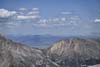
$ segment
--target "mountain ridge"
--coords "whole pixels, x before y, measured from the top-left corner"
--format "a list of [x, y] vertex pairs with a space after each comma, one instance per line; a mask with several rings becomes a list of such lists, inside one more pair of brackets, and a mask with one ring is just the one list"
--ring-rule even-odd
[[5, 36], [0, 35], [0, 67], [52, 67], [51, 65], [53, 65], [53, 67], [67, 67], [67, 66], [72, 67], [80, 67], [82, 65], [91, 65], [100, 64], [100, 41], [95, 39], [76, 38], [77, 37], [73, 38], [67, 38], [59, 41], [55, 43], [51, 46], [47, 48], [35, 48], [24, 44], [18, 43], [4, 37]]
[[[47, 52], [51, 59], [58, 63], [67, 64], [72, 64], [70, 65], [76, 64], [80, 64], [78, 65], [83, 64], [89, 65], [93, 64], [100, 63], [100, 41], [99, 41], [92, 39], [85, 39], [75, 38], [72, 38], [64, 40], [58, 42], [54, 44], [48, 48], [48, 52]], [[92, 59], [93, 61], [94, 62], [91, 61]], [[75, 66], [77, 67], [77, 65]]]
[[[88, 36], [90, 35], [84, 36], [80, 35], [74, 36], [59, 36], [55, 35], [57, 36], [53, 35], [47, 34], [45, 35], [6, 35], [6, 38], [10, 39], [17, 42], [30, 45], [30, 46], [38, 48], [46, 48], [55, 43], [61, 40], [72, 38], [82, 38], [82, 39], [86, 38], [87, 39], [88, 38], [100, 40], [100, 37], [96, 36]], [[41, 47], [41, 45], [42, 45], [42, 46]]]
[[40, 62], [38, 61], [43, 60], [44, 56], [43, 58], [43, 54], [41, 50], [34, 48], [28, 46], [23, 44], [17, 43], [5, 38], [6, 37], [4, 37], [0, 35], [0, 56], [1, 54], [0, 59], [0, 67], [35, 67], [36, 62]]

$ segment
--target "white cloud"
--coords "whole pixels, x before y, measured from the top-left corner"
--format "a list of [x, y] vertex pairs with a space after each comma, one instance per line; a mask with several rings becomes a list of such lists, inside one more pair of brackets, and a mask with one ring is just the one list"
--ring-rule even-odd
[[95, 19], [94, 22], [100, 22], [100, 19]]
[[56, 18], [58, 17], [54, 18], [44, 19], [40, 19], [40, 21], [38, 23], [42, 26], [53, 26], [64, 25], [63, 21], [64, 22], [66, 19], [67, 18]]
[[72, 12], [61, 12], [61, 14], [72, 14]]
[[80, 20], [80, 17], [78, 16], [73, 16], [69, 18], [72, 20]]
[[63, 26], [67, 25], [68, 26], [73, 26], [71, 25], [76, 26], [79, 24], [80, 24], [81, 20], [82, 19], [78, 16], [75, 16], [73, 15], [69, 17], [64, 16], [66, 17], [62, 16], [64, 17], [58, 17], [45, 19], [42, 19], [38, 22], [41, 24], [45, 26], [62, 26], [63, 24]]
[[33, 12], [29, 12], [28, 15], [35, 14], [39, 14], [41, 12], [37, 11], [31, 11]]
[[56, 22], [60, 21], [60, 19], [58, 18], [54, 18], [49, 21]]
[[24, 11], [28, 9], [24, 8], [19, 8], [19, 10], [20, 10]]
[[64, 17], [60, 19], [63, 21], [66, 21], [66, 18]]
[[[28, 11], [18, 11], [21, 13], [17, 14], [17, 17], [15, 17], [19, 20], [32, 20], [36, 19], [40, 17], [39, 13], [40, 13], [38, 9], [39, 8], [34, 8], [31, 10], [27, 10], [26, 8], [20, 8], [20, 10], [26, 10]], [[34, 10], [33, 11], [33, 9], [34, 9]]]
[[33, 16], [35, 15], [31, 16], [30, 16], [18, 15], [17, 18], [19, 20], [26, 20], [35, 19], [39, 17], [40, 16]]
[[[22, 11], [27, 9], [24, 8], [20, 8], [20, 10], [23, 10], [21, 11], [20, 12], [18, 8], [18, 11], [12, 11], [5, 9], [0, 9], [0, 23], [3, 22], [9, 23], [12, 22], [15, 24], [17, 22], [24, 22], [24, 21], [28, 22], [39, 21], [40, 15], [39, 16], [39, 11], [34, 11], [32, 10], [28, 11], [30, 10], [24, 11]], [[36, 9], [36, 8], [35, 7], [35, 9]]]
[[40, 9], [38, 8], [33, 8], [32, 10], [34, 11], [35, 9], [35, 11]]
[[[20, 22], [18, 23], [26, 21], [25, 22], [33, 22], [33, 25], [34, 24], [38, 26], [38, 25], [41, 26], [45, 26], [43, 27], [49, 26], [53, 26], [68, 25], [76, 25], [79, 23], [77, 21], [81, 20], [80, 19], [80, 17], [76, 16], [72, 16], [72, 15], [69, 17], [64, 16], [62, 17], [57, 17], [45, 19], [41, 19], [40, 17], [40, 13], [38, 8], [34, 8], [30, 10], [24, 11], [23, 10], [26, 10], [26, 8], [21, 8], [19, 9], [22, 10], [22, 11], [18, 11], [20, 10], [17, 11], [9, 11], [5, 9], [0, 9], [0, 17], [7, 17], [6, 21], [8, 22], [9, 19], [10, 22], [14, 22], [12, 24], [14, 23], [14, 25], [17, 21], [17, 23]], [[71, 14], [71, 12], [61, 12], [64, 14]], [[3, 19], [4, 21], [5, 19], [0, 18], [0, 19], [1, 23]], [[35, 22], [32, 21], [37, 21]], [[11, 16], [13, 17], [10, 17]]]
[[0, 9], [0, 17], [4, 18], [7, 17], [11, 16], [17, 13], [15, 12], [17, 11], [9, 11], [5, 9]]

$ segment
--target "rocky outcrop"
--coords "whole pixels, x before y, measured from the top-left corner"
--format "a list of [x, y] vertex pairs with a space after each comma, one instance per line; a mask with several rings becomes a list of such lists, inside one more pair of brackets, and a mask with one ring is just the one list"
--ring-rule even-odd
[[44, 58], [44, 56], [41, 50], [36, 48], [29, 47], [25, 45], [18, 43], [16, 43], [8, 39], [7, 39], [4, 37], [0, 35], [0, 67], [35, 67], [36, 64], [38, 64], [38, 65], [42, 63], [42, 61]]
[[97, 40], [91, 39], [87, 39], [73, 38], [69, 38], [71, 39], [66, 39], [56, 43], [50, 47], [49, 46], [47, 54], [50, 58], [51, 59], [59, 64], [65, 65], [63, 64], [68, 65], [74, 65], [74, 67], [79, 67], [79, 65], [84, 65], [84, 64], [88, 65], [100, 63], [100, 42]]

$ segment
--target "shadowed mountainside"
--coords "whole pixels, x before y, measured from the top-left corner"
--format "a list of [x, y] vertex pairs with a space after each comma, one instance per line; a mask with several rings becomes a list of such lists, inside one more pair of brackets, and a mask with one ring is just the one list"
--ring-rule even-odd
[[9, 40], [4, 37], [0, 35], [0, 67], [35, 67], [35, 65], [38, 61], [38, 63], [42, 60], [43, 60], [44, 57], [42, 51], [39, 49], [34, 48], [30, 47], [27, 46], [22, 44], [13, 42], [14, 41]]

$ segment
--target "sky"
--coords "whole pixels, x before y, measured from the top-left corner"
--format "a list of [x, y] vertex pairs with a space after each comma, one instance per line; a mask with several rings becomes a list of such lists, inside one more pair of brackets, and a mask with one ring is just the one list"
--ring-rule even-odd
[[61, 35], [65, 36], [72, 35], [95, 35], [100, 34], [100, 0], [0, 0], [0, 33], [2, 34], [9, 35], [7, 34], [20, 35], [43, 35], [47, 34], [54, 35]]

